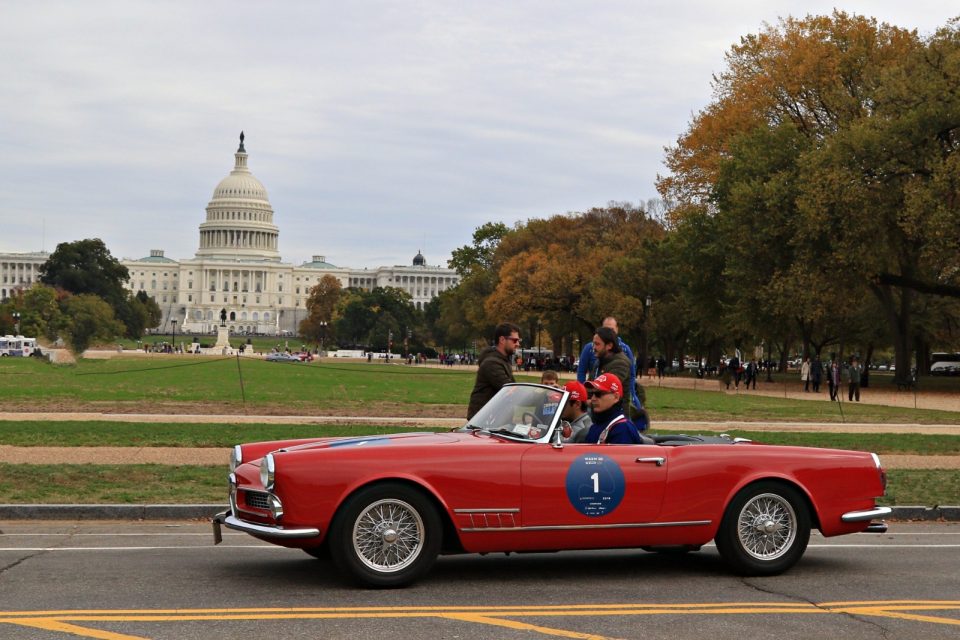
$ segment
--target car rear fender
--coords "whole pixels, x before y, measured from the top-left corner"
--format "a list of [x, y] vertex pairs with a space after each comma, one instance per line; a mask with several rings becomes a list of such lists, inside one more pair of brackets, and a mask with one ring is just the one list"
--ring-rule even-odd
[[450, 509], [435, 489], [418, 477], [404, 476], [399, 476], [382, 477], [357, 483], [351, 486], [344, 494], [338, 504], [331, 521], [335, 521], [343, 507], [350, 497], [361, 490], [371, 486], [388, 483], [398, 483], [403, 484], [420, 492], [432, 502], [443, 523], [443, 533], [442, 552], [447, 553], [460, 553], [464, 551], [461, 541], [454, 525]]
[[724, 501], [723, 511], [716, 523], [718, 525], [731, 502], [738, 493], [748, 486], [764, 481], [776, 482], [794, 488], [799, 491], [804, 498], [811, 518], [811, 526], [820, 529], [819, 511], [815, 502], [806, 487], [801, 484], [791, 477], [784, 474], [770, 473], [757, 473], [742, 479], [740, 483], [734, 486]]

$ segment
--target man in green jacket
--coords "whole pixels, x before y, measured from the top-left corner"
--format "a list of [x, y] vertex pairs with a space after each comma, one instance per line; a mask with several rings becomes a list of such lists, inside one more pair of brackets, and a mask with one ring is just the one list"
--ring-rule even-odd
[[621, 380], [630, 380], [631, 362], [620, 346], [617, 333], [611, 327], [601, 327], [596, 330], [593, 340], [594, 353], [599, 362], [597, 376], [607, 373], [613, 373]]
[[482, 351], [478, 359], [478, 368], [476, 380], [470, 399], [467, 416], [468, 421], [506, 384], [515, 382], [512, 371], [512, 356], [520, 346], [519, 327], [511, 323], [502, 323], [495, 329], [494, 345]]

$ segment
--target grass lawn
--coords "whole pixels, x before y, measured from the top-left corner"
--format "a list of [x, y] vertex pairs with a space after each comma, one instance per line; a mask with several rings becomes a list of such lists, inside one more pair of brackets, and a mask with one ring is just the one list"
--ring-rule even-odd
[[[199, 447], [228, 447], [238, 443], [269, 440], [396, 433], [415, 431], [445, 431], [442, 427], [408, 427], [365, 425], [304, 425], [216, 423], [151, 423], [100, 421], [0, 421], [0, 444], [16, 446], [62, 446]], [[861, 450], [885, 454], [960, 455], [960, 435], [945, 435], [858, 433], [755, 432], [743, 430], [731, 430], [729, 434], [768, 444], [775, 444]]]
[[[320, 363], [276, 363], [255, 359], [188, 356], [120, 357], [104, 360], [81, 360], [74, 366], [56, 366], [30, 359], [10, 358], [0, 359], [0, 410], [44, 409], [54, 411], [115, 411], [161, 413], [268, 413], [280, 415], [368, 415], [461, 417], [464, 413], [475, 376], [474, 372], [400, 365], [337, 362], [327, 359]], [[864, 404], [844, 404], [842, 415], [836, 403], [652, 387], [647, 389], [648, 407], [655, 425], [658, 420], [845, 422], [864, 423], [927, 423], [960, 424], [960, 412], [925, 410]], [[517, 376], [521, 380], [537, 380], [532, 376]]]
[[[3, 502], [13, 504], [146, 504], [184, 504], [199, 503], [226, 504], [226, 468], [190, 466], [144, 465], [28, 465], [0, 464], [0, 495], [4, 496]], [[957, 505], [960, 494], [960, 474], [953, 470], [928, 469], [924, 470], [889, 470], [887, 495], [878, 502], [888, 505]]]

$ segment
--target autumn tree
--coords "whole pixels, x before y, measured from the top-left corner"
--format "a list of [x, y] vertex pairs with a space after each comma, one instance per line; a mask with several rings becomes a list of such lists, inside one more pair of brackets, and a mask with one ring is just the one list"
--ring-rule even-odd
[[[670, 221], [698, 210], [714, 216], [738, 208], [741, 214], [732, 218], [745, 232], [743, 212], [753, 207], [758, 215], [780, 220], [767, 240], [791, 254], [779, 262], [781, 271], [763, 274], [761, 294], [781, 291], [778, 306], [801, 299], [810, 312], [795, 319], [809, 342], [817, 331], [816, 324], [839, 299], [848, 307], [862, 299], [858, 292], [868, 288], [879, 301], [895, 339], [899, 376], [909, 371], [911, 324], [916, 293], [924, 288], [950, 291], [942, 275], [955, 272], [956, 254], [941, 250], [956, 236], [956, 128], [958, 124], [956, 29], [950, 26], [925, 43], [915, 33], [837, 11], [833, 15], [788, 19], [741, 40], [727, 56], [727, 69], [715, 78], [715, 100], [695, 118], [688, 130], [667, 153], [667, 164], [672, 173], [657, 184], [666, 200], [677, 203]], [[776, 185], [777, 176], [748, 158], [776, 148], [775, 134], [792, 131], [803, 144], [779, 160], [798, 180], [775, 200], [762, 200]], [[802, 297], [804, 282], [826, 287], [824, 295]], [[777, 232], [785, 224], [793, 231], [787, 243]], [[774, 215], [774, 211], [793, 211], [793, 221]], [[741, 234], [736, 238], [746, 247], [752, 238]], [[745, 136], [754, 136], [754, 145], [742, 145]], [[925, 262], [936, 254], [944, 259]]]
[[336, 340], [333, 323], [333, 315], [342, 294], [341, 281], [336, 277], [328, 274], [323, 276], [317, 284], [311, 288], [306, 304], [308, 315], [300, 324], [298, 334], [309, 340], [320, 343], [327, 339]]

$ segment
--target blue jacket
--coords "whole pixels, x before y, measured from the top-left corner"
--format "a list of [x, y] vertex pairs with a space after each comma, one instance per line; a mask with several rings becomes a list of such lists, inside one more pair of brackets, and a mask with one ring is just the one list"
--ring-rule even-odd
[[[599, 363], [595, 355], [592, 342], [588, 342], [584, 347], [581, 354], [577, 371], [577, 380], [582, 383], [588, 379], [596, 377], [597, 368]], [[618, 337], [619, 346], [629, 359], [631, 363], [630, 372], [630, 379], [626, 383], [630, 392], [630, 396], [631, 404], [638, 408], [643, 408], [636, 391], [636, 361], [631, 349], [622, 339]]]
[[598, 443], [601, 435], [608, 425], [614, 424], [606, 436], [605, 444], [640, 444], [642, 440], [635, 425], [623, 416], [622, 409], [618, 404], [610, 409], [601, 413], [590, 415], [594, 422], [590, 427], [584, 442], [589, 443]]

